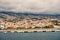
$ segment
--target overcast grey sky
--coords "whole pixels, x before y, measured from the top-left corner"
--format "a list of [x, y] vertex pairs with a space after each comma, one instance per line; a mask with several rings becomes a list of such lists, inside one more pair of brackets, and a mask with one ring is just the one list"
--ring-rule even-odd
[[22, 12], [30, 12], [37, 13], [35, 12], [41, 13], [42, 12], [55, 13], [60, 13], [60, 0], [0, 0], [0, 11], [9, 11]]

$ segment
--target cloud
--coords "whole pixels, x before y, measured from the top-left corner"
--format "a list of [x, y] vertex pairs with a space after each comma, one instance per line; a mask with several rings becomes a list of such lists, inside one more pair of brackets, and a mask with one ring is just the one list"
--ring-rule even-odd
[[60, 0], [0, 0], [0, 11], [4, 11], [2, 10], [6, 11], [4, 10], [9, 11], [22, 12], [35, 12], [33, 13], [38, 12], [36, 13], [44, 12], [48, 12], [49, 14], [49, 12], [53, 13], [57, 12], [55, 13], [60, 13]]

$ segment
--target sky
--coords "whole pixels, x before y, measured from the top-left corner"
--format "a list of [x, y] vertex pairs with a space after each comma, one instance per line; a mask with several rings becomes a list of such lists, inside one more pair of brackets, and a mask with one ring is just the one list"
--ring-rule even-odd
[[52, 13], [50, 14], [55, 13], [60, 13], [60, 0], [0, 0], [0, 11], [7, 11], [20, 12], [26, 12], [39, 13]]

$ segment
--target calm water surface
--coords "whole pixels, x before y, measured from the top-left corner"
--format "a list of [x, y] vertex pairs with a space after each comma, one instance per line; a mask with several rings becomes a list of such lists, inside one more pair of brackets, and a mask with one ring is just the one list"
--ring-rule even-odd
[[0, 33], [0, 40], [60, 40], [60, 32], [45, 32], [33, 33], [12, 33], [8, 32], [10, 33]]

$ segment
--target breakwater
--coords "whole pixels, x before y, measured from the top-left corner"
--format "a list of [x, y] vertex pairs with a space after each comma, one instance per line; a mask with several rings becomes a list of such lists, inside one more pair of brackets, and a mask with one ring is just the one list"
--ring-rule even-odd
[[4, 32], [5, 33], [10, 32], [14, 33], [15, 32], [21, 32], [25, 33], [32, 32], [60, 32], [60, 30], [52, 29], [29, 29], [31, 30], [27, 29], [22, 29], [20, 30], [0, 30], [0, 32]]

